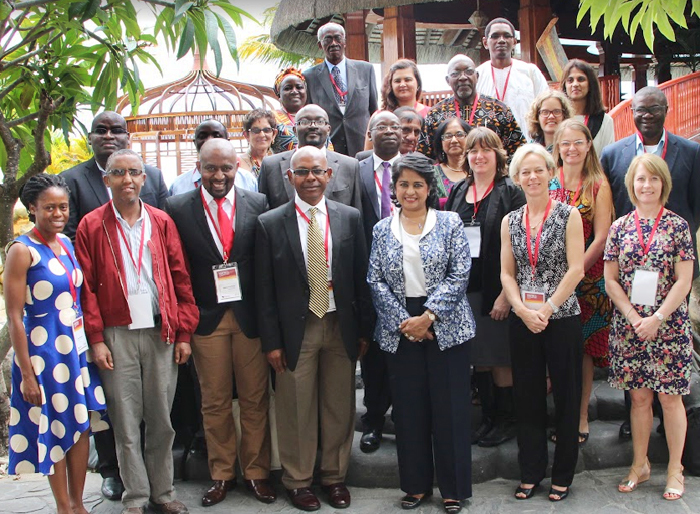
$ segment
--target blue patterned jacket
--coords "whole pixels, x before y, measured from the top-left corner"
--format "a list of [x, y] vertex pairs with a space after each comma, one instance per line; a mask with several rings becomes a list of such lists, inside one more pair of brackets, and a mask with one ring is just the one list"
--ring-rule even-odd
[[[430, 210], [426, 219], [426, 224], [419, 244], [428, 297], [425, 307], [435, 313], [438, 319], [432, 324], [441, 351], [463, 343], [475, 336], [475, 321], [466, 296], [471, 260], [467, 240], [461, 219], [456, 213]], [[374, 338], [382, 350], [393, 353], [397, 351], [400, 339], [399, 324], [410, 317], [406, 309], [405, 292], [405, 279], [403, 265], [403, 247], [399, 239], [400, 231], [398, 211], [395, 216], [383, 219], [375, 225], [368, 274], [368, 280], [377, 317]]]

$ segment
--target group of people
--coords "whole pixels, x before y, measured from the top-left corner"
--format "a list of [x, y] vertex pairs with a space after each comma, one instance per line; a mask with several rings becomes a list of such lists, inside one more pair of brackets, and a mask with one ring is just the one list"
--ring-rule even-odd
[[[499, 17], [488, 24], [482, 41], [492, 58], [478, 67], [467, 55], [456, 55], [447, 65], [446, 80], [454, 94], [431, 108], [420, 103], [422, 86], [416, 63], [404, 59], [392, 65], [382, 85], [380, 107], [372, 66], [346, 58], [344, 27], [331, 22], [318, 29], [318, 43], [326, 60], [308, 70], [284, 69], [275, 80], [280, 111], [253, 110], [243, 123], [249, 151], [238, 156], [222, 123], [207, 119], [194, 132], [198, 163], [167, 190], [161, 173], [131, 151], [125, 118], [108, 111], [96, 116], [88, 136], [95, 157], [58, 176], [40, 175], [28, 179], [20, 196], [36, 226], [8, 247], [5, 280], [7, 313], [14, 353], [9, 473], [40, 472], [48, 475], [59, 513], [84, 512], [82, 497], [90, 427], [94, 431], [104, 496], [122, 501], [125, 513], [141, 514], [146, 504], [160, 513], [184, 513], [188, 508], [176, 498], [173, 484], [174, 398], [189, 376], [199, 408], [211, 479], [201, 505], [218, 505], [236, 485], [237, 460], [247, 489], [263, 504], [278, 499], [270, 478], [273, 438], [278, 444], [283, 486], [294, 507], [311, 512], [322, 506], [312, 486], [315, 471], [326, 501], [335, 508], [348, 508], [352, 498], [345, 484], [354, 433], [356, 362], [361, 361], [365, 408], [360, 449], [368, 454], [380, 448], [387, 411], [393, 409], [403, 509], [416, 509], [432, 496], [435, 475], [445, 512], [456, 514], [471, 495], [471, 444], [492, 447], [517, 437], [521, 478], [514, 498], [531, 499], [546, 474], [548, 438], [556, 444], [549, 500], [565, 500], [573, 480], [580, 447], [589, 438], [588, 407], [594, 367], [608, 367], [610, 385], [630, 392], [631, 420], [620, 434], [633, 437], [634, 459], [629, 474], [617, 487], [626, 494], [650, 477], [647, 449], [655, 394], [661, 403], [670, 454], [665, 499], [683, 497], [682, 452], [687, 424], [680, 395], [688, 393], [692, 344], [687, 305], [692, 278], [697, 275], [696, 234], [700, 221], [700, 146], [664, 130], [668, 102], [659, 88], [638, 90], [632, 104], [637, 134], [614, 143], [611, 117], [605, 114], [595, 72], [587, 63], [573, 59], [564, 70], [560, 91], [551, 91], [537, 66], [512, 58], [516, 30], [509, 21]], [[554, 432], [547, 433], [547, 389], [552, 391], [556, 410]], [[481, 424], [472, 431], [471, 412], [475, 400], [482, 408]], [[233, 421], [234, 393], [240, 406], [240, 444]], [[274, 395], [276, 426], [271, 426], [270, 396]]]

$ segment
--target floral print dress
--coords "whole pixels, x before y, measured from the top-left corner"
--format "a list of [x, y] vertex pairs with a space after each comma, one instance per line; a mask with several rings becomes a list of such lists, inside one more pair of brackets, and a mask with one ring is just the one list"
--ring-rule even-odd
[[[610, 354], [609, 381], [612, 387], [625, 390], [647, 388], [654, 391], [669, 394], [688, 394], [691, 373], [692, 337], [687, 304], [685, 300], [661, 325], [656, 339], [651, 341], [640, 341], [624, 314], [615, 309], [609, 338]], [[619, 266], [619, 281], [624, 291], [630, 296], [635, 270], [646, 265], [659, 271], [659, 275], [655, 306], [633, 305], [641, 316], [650, 316], [660, 307], [674, 283], [674, 267], [677, 262], [695, 259], [693, 245], [689, 228], [686, 220], [666, 209], [661, 218], [646, 258], [643, 254], [643, 246], [638, 236], [633, 212], [615, 221], [610, 230], [604, 254], [605, 261], [616, 261]], [[647, 242], [655, 220], [640, 218], [640, 224], [645, 243]]]

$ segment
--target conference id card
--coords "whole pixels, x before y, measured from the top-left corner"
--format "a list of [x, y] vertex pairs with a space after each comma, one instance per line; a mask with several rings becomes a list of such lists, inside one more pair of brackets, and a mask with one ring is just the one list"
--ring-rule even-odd
[[223, 303], [242, 300], [242, 295], [238, 271], [237, 263], [233, 262], [214, 266], [212, 267], [213, 271], [218, 303]]
[[630, 297], [631, 304], [651, 306], [655, 306], [658, 287], [659, 272], [652, 269], [642, 269], [640, 268], [635, 270]]
[[79, 355], [85, 352], [89, 347], [88, 342], [85, 331], [84, 324], [84, 319], [82, 315], [73, 321], [72, 324], [73, 336], [77, 351]]
[[132, 323], [128, 326], [129, 330], [133, 330], [151, 328], [155, 326], [150, 293], [139, 293], [137, 294], [130, 294], [128, 297], [128, 304]]
[[481, 235], [480, 227], [480, 223], [476, 222], [472, 222], [464, 225], [465, 234], [468, 240], [469, 247], [470, 253], [471, 258], [476, 258], [480, 257]]
[[527, 308], [533, 310], [538, 310], [544, 305], [546, 301], [545, 292], [539, 288], [533, 287], [529, 287], [531, 288], [521, 290], [521, 299]]

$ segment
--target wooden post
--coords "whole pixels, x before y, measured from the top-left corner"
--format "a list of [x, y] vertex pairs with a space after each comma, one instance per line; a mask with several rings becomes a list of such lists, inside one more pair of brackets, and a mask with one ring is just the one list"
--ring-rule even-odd
[[536, 64], [546, 77], [548, 72], [537, 50], [536, 45], [537, 41], [544, 30], [547, 26], [552, 17], [552, 13], [549, 0], [521, 0], [518, 15], [519, 21], [520, 39], [522, 59], [527, 62]]
[[384, 9], [384, 14], [381, 57], [382, 61], [382, 75], [385, 75], [392, 64], [398, 59], [405, 58], [416, 60], [415, 18], [413, 5], [408, 5], [397, 7], [388, 7]]
[[634, 76], [635, 92], [639, 91], [639, 90], [648, 85], [647, 75], [647, 71], [649, 66], [647, 62], [643, 61], [635, 61], [633, 64]]
[[346, 56], [351, 59], [369, 61], [368, 40], [365, 30], [365, 21], [366, 11], [361, 10], [345, 14], [346, 48]]

